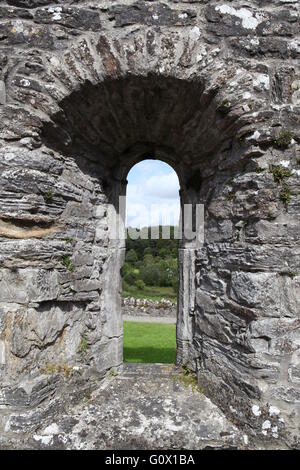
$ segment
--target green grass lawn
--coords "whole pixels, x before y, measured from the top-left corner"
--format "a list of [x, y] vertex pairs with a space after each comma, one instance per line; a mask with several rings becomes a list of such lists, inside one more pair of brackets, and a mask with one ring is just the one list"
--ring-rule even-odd
[[176, 354], [176, 324], [147, 323], [141, 322], [130, 322], [124, 321], [124, 362], [149, 363], [174, 363]]

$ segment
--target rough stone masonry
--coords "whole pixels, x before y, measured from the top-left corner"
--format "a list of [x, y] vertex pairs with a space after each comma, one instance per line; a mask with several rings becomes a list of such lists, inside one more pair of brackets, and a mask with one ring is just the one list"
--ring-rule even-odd
[[51, 371], [81, 366], [95, 375], [122, 366], [122, 331], [119, 271], [124, 257], [124, 242], [112, 236], [112, 220], [119, 210], [118, 197], [126, 194], [126, 177], [132, 165], [148, 157], [164, 160], [174, 168], [180, 180], [182, 204], [205, 204], [205, 242], [182, 240], [179, 250], [179, 282], [177, 328], [177, 362], [196, 370], [201, 388], [240, 428], [271, 446], [300, 447], [300, 247], [299, 243], [300, 173], [300, 71], [299, 0], [250, 1], [166, 0], [162, 1], [122, 0], [80, 1], [10, 0], [0, 2], [0, 333], [1, 413], [14, 408], [34, 407], [60, 389]]

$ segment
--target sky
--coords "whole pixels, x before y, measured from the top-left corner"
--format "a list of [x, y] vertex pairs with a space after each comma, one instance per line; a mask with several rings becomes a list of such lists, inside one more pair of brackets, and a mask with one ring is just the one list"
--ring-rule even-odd
[[128, 182], [126, 204], [126, 225], [137, 228], [148, 226], [160, 225], [178, 225], [180, 208], [179, 191], [179, 183], [178, 178], [174, 170], [167, 164], [161, 161], [155, 160], [144, 160], [133, 167], [130, 171], [127, 178]]

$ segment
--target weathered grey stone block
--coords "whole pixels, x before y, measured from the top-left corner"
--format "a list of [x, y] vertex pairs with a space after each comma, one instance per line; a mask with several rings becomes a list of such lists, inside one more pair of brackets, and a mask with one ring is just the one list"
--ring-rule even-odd
[[40, 302], [48, 300], [56, 299], [59, 291], [57, 272], [37, 269], [16, 269], [15, 271], [11, 269], [1, 270], [0, 278], [1, 300], [3, 302], [17, 302], [21, 304], [27, 304], [30, 302]]
[[1, 80], [0, 81], [0, 105], [5, 105], [6, 103], [6, 89], [5, 82]]
[[29, 379], [21, 383], [16, 387], [8, 387], [4, 389], [4, 395], [3, 404], [20, 408], [33, 407], [37, 406], [41, 403], [46, 399], [51, 397], [55, 392], [56, 387], [59, 380], [59, 376], [53, 376], [49, 377], [45, 376], [41, 376], [34, 379]]

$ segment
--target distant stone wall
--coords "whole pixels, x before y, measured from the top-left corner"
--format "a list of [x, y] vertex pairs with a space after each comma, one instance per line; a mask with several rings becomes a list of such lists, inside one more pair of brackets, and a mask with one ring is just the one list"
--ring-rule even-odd
[[177, 304], [165, 299], [161, 299], [160, 301], [154, 301], [147, 299], [137, 299], [132, 297], [122, 298], [122, 311], [123, 315], [140, 316], [165, 317], [176, 318], [177, 310]]

